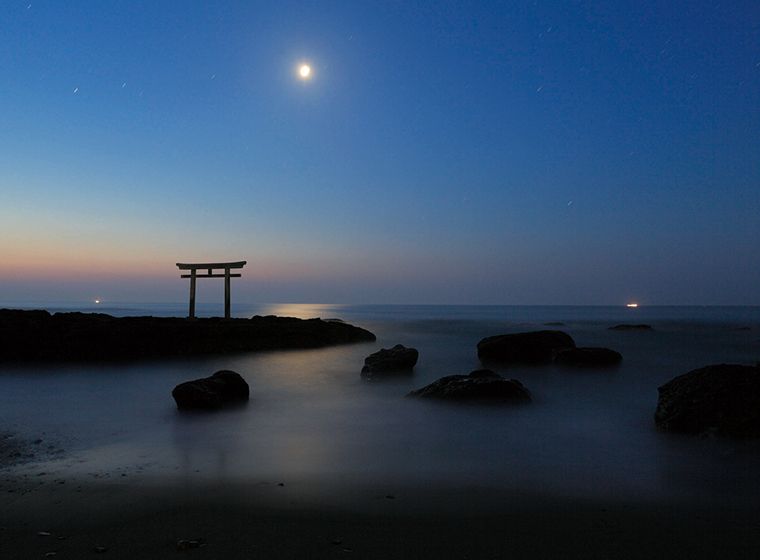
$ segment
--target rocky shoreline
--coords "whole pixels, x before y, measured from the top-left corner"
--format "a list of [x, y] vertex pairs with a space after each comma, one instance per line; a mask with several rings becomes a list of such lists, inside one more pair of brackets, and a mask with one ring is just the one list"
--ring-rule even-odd
[[172, 317], [115, 317], [106, 314], [73, 312], [52, 314], [43, 310], [28, 311], [3, 308], [0, 312], [0, 363], [26, 363], [60, 361], [113, 361], [271, 350], [316, 348], [334, 345], [375, 341], [375, 335], [367, 330], [342, 322], [271, 316], [255, 316], [249, 319], [231, 319], [211, 318], [191, 319]]

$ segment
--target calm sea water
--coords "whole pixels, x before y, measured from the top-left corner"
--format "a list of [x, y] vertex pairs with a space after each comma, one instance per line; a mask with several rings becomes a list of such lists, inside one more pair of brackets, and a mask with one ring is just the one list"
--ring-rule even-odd
[[[754, 503], [760, 496], [760, 443], [673, 436], [656, 432], [653, 422], [658, 386], [675, 376], [714, 362], [753, 363], [760, 361], [760, 307], [606, 307], [237, 305], [235, 315], [269, 314], [342, 319], [375, 332], [378, 342], [314, 350], [276, 352], [116, 365], [75, 365], [28, 368], [0, 366], [0, 425], [31, 438], [41, 437], [66, 449], [65, 457], [52, 459], [46, 467], [62, 474], [138, 472], [153, 479], [274, 480], [319, 479], [329, 488], [347, 480], [371, 483], [383, 480], [450, 486], [479, 485], [558, 495], [667, 501], [676, 499], [715, 503]], [[450, 406], [402, 398], [409, 391], [450, 373], [467, 373], [479, 366], [475, 344], [486, 335], [559, 327], [584, 346], [609, 346], [624, 354], [622, 366], [606, 370], [567, 370], [552, 366], [503, 368], [498, 372], [521, 381], [534, 395], [534, 404], [517, 408]], [[211, 414], [178, 414], [170, 394], [176, 383], [210, 374], [222, 367], [240, 372], [250, 384], [253, 398], [247, 407]], [[413, 375], [370, 384], [359, 377], [364, 357], [378, 349], [399, 343], [420, 349], [420, 359]], [[119, 315], [184, 315], [185, 305], [45, 306], [51, 310], [99, 311]], [[654, 332], [613, 332], [607, 327], [624, 322], [653, 324]], [[218, 306], [199, 306], [200, 314], [219, 314]], [[566, 326], [545, 328], [544, 323], [558, 321]]]

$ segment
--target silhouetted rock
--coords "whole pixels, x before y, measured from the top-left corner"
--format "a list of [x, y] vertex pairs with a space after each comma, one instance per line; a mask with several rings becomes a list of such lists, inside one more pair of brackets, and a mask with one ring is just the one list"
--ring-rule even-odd
[[563, 349], [575, 347], [575, 343], [569, 335], [561, 331], [553, 330], [544, 330], [542, 331], [508, 334], [493, 336], [482, 339], [477, 345], [478, 356], [482, 362], [511, 363], [544, 363], [552, 360], [556, 352]]
[[659, 396], [655, 419], [657, 427], [666, 431], [696, 434], [709, 433], [737, 437], [760, 437], [760, 366], [751, 366], [727, 364], [718, 364], [696, 369], [673, 379], [659, 388]]
[[652, 326], [645, 324], [619, 324], [608, 328], [610, 330], [625, 331], [649, 331], [653, 330]]
[[374, 341], [376, 337], [368, 331], [345, 323], [270, 316], [255, 316], [249, 319], [136, 317], [116, 318], [106, 314], [58, 313], [51, 315], [45, 311], [4, 310], [0, 311], [0, 362], [69, 361], [100, 361], [211, 354], [298, 348], [314, 348], [332, 345]]
[[619, 364], [622, 359], [622, 355], [616, 351], [606, 348], [584, 347], [574, 348], [559, 351], [555, 357], [555, 363], [571, 366], [587, 366], [591, 367], [604, 366], [611, 366]]
[[422, 388], [410, 392], [407, 396], [425, 398], [469, 402], [512, 403], [525, 403], [531, 401], [530, 393], [519, 381], [506, 379], [490, 370], [483, 369], [474, 371], [467, 375], [452, 375], [444, 377]]
[[546, 326], [565, 326], [565, 323], [557, 321], [552, 321], [554, 322], [549, 322], [543, 324]]
[[179, 409], [217, 409], [225, 405], [249, 401], [249, 387], [245, 380], [237, 373], [229, 370], [221, 370], [208, 377], [182, 383], [176, 386], [171, 393]]
[[418, 359], [418, 351], [413, 348], [408, 348], [399, 344], [389, 349], [384, 348], [368, 356], [365, 360], [365, 364], [361, 372], [362, 376], [369, 378], [381, 374], [389, 373], [410, 372], [416, 364]]

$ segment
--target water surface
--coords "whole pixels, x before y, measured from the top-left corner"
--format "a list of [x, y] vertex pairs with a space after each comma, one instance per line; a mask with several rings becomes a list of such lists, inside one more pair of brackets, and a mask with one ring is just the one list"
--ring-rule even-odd
[[[248, 481], [318, 479], [329, 489], [344, 481], [371, 482], [393, 480], [409, 484], [478, 485], [558, 495], [662, 501], [688, 500], [712, 503], [753, 503], [760, 495], [756, 474], [760, 466], [760, 444], [666, 435], [654, 430], [653, 417], [659, 385], [693, 368], [720, 362], [753, 363], [760, 360], [760, 309], [736, 307], [644, 307], [632, 310], [620, 307], [400, 306], [259, 305], [238, 307], [235, 315], [270, 314], [343, 319], [377, 333], [378, 342], [313, 350], [272, 352], [219, 357], [168, 360], [115, 365], [74, 365], [27, 368], [3, 366], [0, 370], [0, 421], [5, 428], [62, 445], [68, 454], [47, 466], [64, 474], [89, 473], [112, 477], [127, 473], [171, 481], [191, 480]], [[485, 335], [556, 327], [570, 333], [579, 345], [612, 347], [624, 354], [623, 364], [614, 369], [571, 370], [550, 366], [501, 368], [498, 373], [521, 380], [535, 396], [532, 405], [513, 408], [454, 406], [405, 399], [403, 395], [444, 375], [467, 372], [479, 367], [475, 346]], [[239, 371], [251, 386], [252, 399], [248, 406], [212, 414], [180, 414], [169, 394], [176, 383], [208, 375], [221, 368]], [[413, 375], [369, 383], [358, 376], [366, 354], [397, 343], [418, 348], [421, 356]], [[138, 305], [110, 307], [84, 305], [80, 308], [116, 314], [182, 315], [183, 305]], [[653, 324], [653, 332], [612, 332], [608, 327], [622, 322]], [[219, 313], [215, 306], [199, 306], [201, 314]], [[563, 322], [565, 326], [545, 327], [546, 322]]]

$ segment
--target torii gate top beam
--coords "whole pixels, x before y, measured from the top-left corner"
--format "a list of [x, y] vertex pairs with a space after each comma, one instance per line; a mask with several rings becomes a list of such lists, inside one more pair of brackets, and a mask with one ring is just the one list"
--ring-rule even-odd
[[243, 268], [247, 263], [247, 261], [238, 261], [234, 262], [210, 263], [176, 263], [176, 266], [181, 270], [204, 269], [220, 269], [229, 268], [234, 269]]

